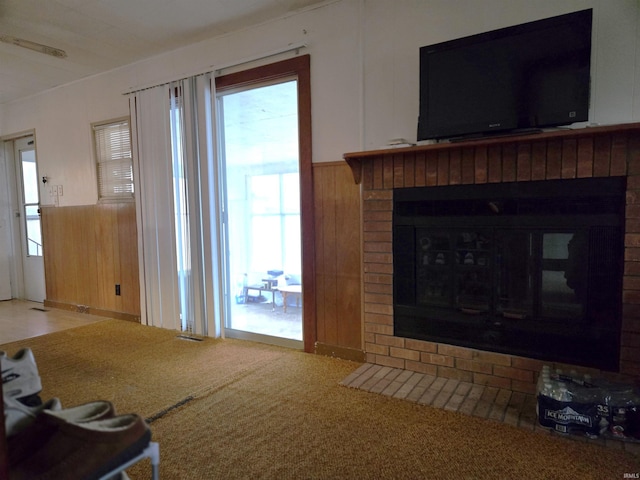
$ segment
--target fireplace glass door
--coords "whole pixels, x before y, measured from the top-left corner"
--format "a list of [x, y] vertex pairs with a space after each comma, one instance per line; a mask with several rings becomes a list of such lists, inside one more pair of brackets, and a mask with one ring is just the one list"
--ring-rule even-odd
[[[588, 271], [586, 233], [581, 232], [572, 233], [545, 233], [542, 237], [541, 298], [542, 316], [546, 318], [573, 320], [579, 320], [584, 316], [585, 310]], [[598, 288], [606, 288], [605, 285]]]
[[491, 252], [492, 242], [489, 233], [485, 231], [433, 232], [421, 230], [418, 236], [418, 256], [421, 260], [421, 264], [418, 268], [418, 282], [417, 287], [418, 303], [429, 305], [453, 305], [471, 314], [486, 312], [491, 308]]
[[487, 314], [510, 320], [541, 319], [567, 322], [584, 320], [588, 272], [586, 232], [578, 229], [571, 231], [549, 231], [514, 229], [418, 229], [416, 243], [418, 264], [416, 268], [416, 302], [425, 306], [450, 307], [461, 313], [460, 317]]
[[605, 368], [615, 368], [619, 358], [623, 259], [624, 179], [612, 177], [604, 179], [586, 179], [394, 189], [393, 246], [394, 335], [555, 361]]
[[497, 313], [505, 318], [520, 320], [533, 316], [534, 296], [534, 237], [532, 233], [512, 230], [500, 230], [496, 236], [496, 247], [497, 253], [495, 261], [497, 266], [496, 273]]

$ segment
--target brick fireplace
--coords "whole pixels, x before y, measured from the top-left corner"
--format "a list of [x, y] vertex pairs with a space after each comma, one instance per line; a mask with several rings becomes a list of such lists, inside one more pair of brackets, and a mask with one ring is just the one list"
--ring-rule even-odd
[[[529, 393], [534, 393], [537, 373], [546, 362], [530, 358], [434, 342], [394, 336], [392, 219], [394, 189], [424, 187], [521, 182], [598, 177], [627, 177], [625, 221], [623, 291], [619, 366], [616, 371], [606, 373], [630, 377], [640, 377], [640, 123], [549, 132], [529, 136], [494, 138], [462, 143], [446, 143], [408, 148], [349, 153], [344, 156], [361, 188], [363, 215], [364, 336], [366, 359], [371, 363]], [[574, 365], [554, 364], [558, 368], [594, 373], [599, 371]]]

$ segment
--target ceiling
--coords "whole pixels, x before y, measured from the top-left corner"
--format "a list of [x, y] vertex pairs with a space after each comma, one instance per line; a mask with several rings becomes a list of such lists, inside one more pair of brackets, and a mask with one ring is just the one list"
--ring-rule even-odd
[[[0, 105], [22, 98], [89, 76], [103, 72], [199, 41], [263, 22], [328, 0], [0, 0], [0, 44]], [[62, 58], [21, 47], [11, 43], [15, 38], [62, 50], [67, 54]]]

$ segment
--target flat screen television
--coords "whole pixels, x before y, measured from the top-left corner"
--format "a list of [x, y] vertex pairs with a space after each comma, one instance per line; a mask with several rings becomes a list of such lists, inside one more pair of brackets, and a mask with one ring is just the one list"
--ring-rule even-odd
[[417, 140], [421, 140], [479, 136], [560, 126], [588, 120], [590, 80], [592, 11], [588, 9], [431, 45], [420, 48], [420, 102]]

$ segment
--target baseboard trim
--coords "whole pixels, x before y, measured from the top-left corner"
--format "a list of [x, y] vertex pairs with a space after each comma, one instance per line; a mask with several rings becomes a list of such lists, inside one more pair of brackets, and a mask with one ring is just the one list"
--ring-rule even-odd
[[48, 300], [45, 299], [44, 306], [69, 311], [80, 313], [90, 314], [99, 316], [140, 323], [141, 320], [139, 315], [129, 314], [128, 313], [111, 311], [96, 308], [84, 305], [78, 305]]
[[339, 358], [353, 361], [362, 362], [366, 362], [366, 355], [364, 351], [352, 348], [332, 345], [316, 342], [315, 347], [315, 353], [321, 355]]

